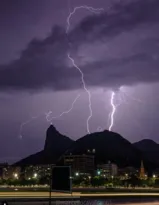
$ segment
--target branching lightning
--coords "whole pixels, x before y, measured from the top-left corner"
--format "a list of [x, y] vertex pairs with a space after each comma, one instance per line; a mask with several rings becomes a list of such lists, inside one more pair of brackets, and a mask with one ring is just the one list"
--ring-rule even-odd
[[[112, 110], [109, 116], [110, 120], [109, 131], [111, 131], [114, 125], [114, 121], [115, 113], [117, 109], [117, 107], [121, 105], [122, 104], [128, 104], [128, 98], [139, 103], [143, 103], [140, 99], [134, 98], [135, 97], [129, 95], [124, 91], [123, 91], [121, 87], [118, 92], [118, 93], [117, 93], [113, 91], [111, 94], [110, 102], [112, 109]], [[120, 97], [119, 98], [119, 103], [117, 104], [113, 101], [115, 101], [115, 97]], [[118, 96], [116, 95], [118, 94]]]
[[[81, 82], [82, 80], [83, 87], [88, 96], [89, 106], [88, 104], [89, 108], [89, 115], [87, 119], [87, 131], [90, 135], [90, 129], [89, 122], [93, 114], [92, 110], [91, 95], [90, 91], [89, 90], [86, 85], [84, 78], [84, 75], [81, 69], [76, 65], [75, 61], [71, 56], [69, 52], [68, 52], [67, 56], [68, 58], [71, 62], [73, 66], [74, 67], [78, 70], [81, 76]], [[79, 6], [74, 8], [72, 12], [70, 12], [67, 18], [66, 35], [68, 35], [70, 28], [70, 23], [71, 17], [75, 14], [77, 10], [81, 9], [85, 9], [89, 10], [89, 11], [97, 14], [98, 13], [99, 13], [104, 10], [103, 8], [99, 8], [95, 9], [95, 8], [84, 5], [83, 6]]]
[[74, 8], [72, 12], [70, 12], [67, 18], [67, 22], [66, 33], [67, 35], [70, 29], [70, 21], [71, 17], [75, 14], [77, 10], [84, 9], [88, 10], [93, 13], [98, 14], [102, 12], [103, 11], [105, 10], [102, 8], [95, 8], [84, 5], [80, 6], [78, 6]]
[[58, 116], [56, 116], [50, 117], [50, 116], [52, 113], [52, 111], [50, 111], [47, 113], [45, 113], [46, 117], [46, 120], [49, 122], [53, 120], [53, 119], [57, 119], [61, 117], [66, 114], [70, 113], [74, 107], [74, 105], [80, 96], [80, 95], [79, 93], [72, 103], [71, 107], [67, 110], [63, 112]]
[[[24, 126], [32, 122], [32, 121], [37, 119], [43, 116], [45, 116], [45, 117], [47, 121], [52, 123], [52, 119], [53, 120], [57, 119], [70, 112], [71, 112], [74, 107], [74, 105], [80, 96], [80, 94], [78, 94], [78, 95], [74, 100], [72, 104], [70, 109], [61, 113], [59, 116], [55, 116], [51, 117], [52, 113], [52, 111], [46, 112], [36, 116], [30, 117], [32, 118], [22, 123], [20, 127], [19, 133], [20, 138], [22, 138], [22, 131]], [[71, 61], [73, 66], [79, 71], [81, 75], [81, 79], [83, 84], [84, 89], [88, 95], [89, 102], [89, 106], [90, 114], [87, 119], [87, 132], [90, 133], [89, 124], [89, 120], [91, 119], [92, 115], [91, 98], [91, 94], [89, 90], [87, 89], [86, 84], [84, 80], [84, 75], [80, 68], [76, 65], [74, 60], [71, 56], [69, 52], [67, 55], [67, 56]], [[78, 9], [86, 9], [94, 13], [98, 13], [102, 11], [104, 9], [94, 9], [93, 7], [83, 6], [78, 6], [80, 7], [75, 7], [72, 12], [70, 12], [67, 18], [67, 25], [66, 30], [66, 34], [67, 36], [70, 29], [70, 20], [71, 18], [75, 13]]]
[[[121, 90], [121, 91], [123, 95], [123, 96], [124, 99], [128, 98], [139, 103], [143, 103], [143, 101], [134, 97], [130, 95], [126, 92]], [[128, 104], [128, 103], [125, 99], [125, 103]]]
[[19, 131], [19, 136], [21, 140], [22, 138], [22, 133], [23, 127], [31, 122], [36, 119], [42, 116], [44, 114], [41, 114], [36, 116], [30, 117], [32, 118], [28, 120], [22, 123], [21, 123]]
[[89, 120], [91, 119], [92, 115], [92, 109], [91, 98], [91, 94], [89, 90], [87, 89], [84, 79], [84, 75], [80, 68], [76, 65], [74, 59], [70, 57], [69, 53], [68, 56], [68, 57], [71, 61], [73, 66], [77, 69], [79, 70], [77, 71], [79, 71], [81, 75], [81, 79], [83, 84], [84, 89], [88, 95], [89, 105], [89, 109], [90, 113], [87, 119], [87, 131], [90, 135]]
[[54, 120], [58, 119], [64, 115], [69, 113], [70, 112], [71, 112], [74, 107], [74, 105], [80, 96], [80, 94], [78, 94], [72, 103], [70, 108], [67, 110], [61, 113], [60, 115], [51, 117], [49, 116], [52, 115], [52, 111], [46, 112], [36, 116], [30, 117], [32, 118], [22, 123], [20, 127], [19, 134], [19, 135], [22, 140], [22, 131], [24, 126], [30, 123], [34, 120], [39, 118], [43, 116], [45, 116], [45, 117], [47, 121], [47, 122], [51, 122], [52, 124], [52, 120]]

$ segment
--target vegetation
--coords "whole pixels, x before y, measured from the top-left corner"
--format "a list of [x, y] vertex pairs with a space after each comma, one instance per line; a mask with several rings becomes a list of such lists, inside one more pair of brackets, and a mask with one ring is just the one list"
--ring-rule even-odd
[[[130, 187], [135, 189], [137, 187], [143, 187], [143, 188], [147, 187], [151, 188], [152, 187], [159, 188], [159, 180], [158, 178], [154, 178], [140, 179], [136, 176], [134, 175], [130, 176], [128, 179], [124, 179], [122, 180], [118, 177], [111, 178], [107, 178], [102, 176], [96, 176], [92, 177], [88, 176], [81, 175], [73, 177], [73, 187], [97, 187], [114, 188], [123, 187], [127, 188]], [[27, 180], [25, 179], [10, 179], [6, 180], [2, 179], [0, 181], [0, 185], [5, 185], [12, 186], [10, 185], [18, 186], [22, 186], [41, 185], [49, 185], [50, 180], [49, 176], [43, 176], [45, 177], [31, 178]]]
[[99, 187], [104, 187], [108, 188], [112, 187], [116, 188], [121, 187], [129, 188], [128, 187], [134, 188], [139, 187], [159, 187], [159, 179], [151, 178], [144, 179], [140, 179], [135, 175], [133, 175], [128, 178], [129, 179], [124, 179], [122, 181], [119, 177], [111, 178], [106, 178], [101, 176], [97, 176], [93, 177], [90, 179], [87, 177], [78, 176], [73, 179], [73, 184], [75, 187], [80, 186], [86, 186]]

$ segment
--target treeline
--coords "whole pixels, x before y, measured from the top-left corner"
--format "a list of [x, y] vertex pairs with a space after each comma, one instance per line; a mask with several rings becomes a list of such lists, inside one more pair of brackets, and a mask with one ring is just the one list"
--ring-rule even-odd
[[120, 179], [119, 177], [111, 178], [107, 178], [100, 176], [96, 176], [91, 178], [87, 177], [79, 176], [74, 178], [73, 180], [73, 184], [75, 187], [78, 186], [90, 186], [97, 187], [101, 186], [110, 187], [121, 187], [121, 186], [126, 188], [131, 187], [133, 188], [138, 187], [159, 187], [159, 179], [157, 178], [153, 178], [141, 179], [134, 175], [133, 175], [126, 179]]

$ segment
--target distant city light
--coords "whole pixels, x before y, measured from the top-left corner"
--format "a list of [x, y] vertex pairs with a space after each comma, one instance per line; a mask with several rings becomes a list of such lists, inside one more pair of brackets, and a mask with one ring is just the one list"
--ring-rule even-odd
[[38, 175], [36, 174], [38, 173], [34, 173], [34, 178], [37, 178]]
[[96, 151], [97, 150], [93, 149], [92, 152], [95, 153]]
[[77, 176], [79, 176], [79, 173], [77, 172], [74, 174]]
[[98, 170], [97, 173], [99, 175], [102, 173]]
[[18, 178], [18, 174], [16, 173], [14, 173], [14, 177], [17, 178]]
[[156, 175], [153, 175], [153, 178], [156, 178]]
[[2, 205], [8, 205], [8, 203], [6, 202], [2, 202]]

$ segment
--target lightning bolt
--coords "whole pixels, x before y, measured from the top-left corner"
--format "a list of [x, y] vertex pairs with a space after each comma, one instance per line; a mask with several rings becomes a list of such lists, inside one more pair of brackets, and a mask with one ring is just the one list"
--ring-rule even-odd
[[[45, 116], [47, 121], [50, 122], [54, 119], [57, 119], [61, 117], [65, 114], [67, 114], [73, 110], [74, 105], [80, 96], [80, 93], [75, 99], [72, 104], [70, 109], [61, 113], [59, 116], [51, 117], [50, 116], [52, 115], [52, 111], [47, 112], [36, 116], [30, 117], [32, 118], [26, 121], [21, 124], [19, 134], [20, 132], [20, 138], [22, 138], [22, 133], [21, 135], [24, 126], [30, 123], [34, 120], [35, 120], [44, 115]], [[90, 133], [89, 124], [89, 120], [91, 119], [92, 115], [91, 95], [90, 91], [87, 89], [86, 84], [84, 80], [84, 75], [80, 68], [77, 66], [74, 60], [68, 52], [67, 58], [68, 56], [69, 60], [71, 60], [73, 66], [79, 71], [81, 75], [81, 79], [83, 84], [84, 89], [88, 95], [89, 103], [89, 108], [90, 114], [87, 119], [87, 132]], [[94, 7], [89, 7], [84, 5], [84, 6], [75, 7], [72, 12], [70, 12], [67, 18], [67, 21], [66, 34], [68, 37], [68, 33], [70, 29], [70, 21], [71, 17], [75, 14], [77, 10], [81, 9], [85, 9], [89, 10], [89, 11], [97, 14], [103, 10], [104, 10], [103, 8], [97, 9], [92, 8]]]
[[70, 108], [67, 110], [61, 113], [60, 115], [51, 117], [50, 116], [52, 113], [52, 111], [47, 112], [40, 114], [36, 116], [30, 117], [32, 118], [22, 123], [20, 127], [19, 134], [19, 135], [22, 140], [22, 131], [24, 126], [32, 122], [32, 121], [37, 119], [43, 116], [45, 116], [46, 120], [49, 122], [53, 120], [53, 119], [55, 120], [61, 117], [66, 114], [67, 114], [72, 111], [72, 110], [74, 107], [74, 105], [80, 96], [80, 95], [79, 93], [72, 103]]
[[71, 17], [75, 14], [77, 10], [84, 9], [88, 10], [93, 13], [98, 14], [102, 12], [103, 11], [105, 10], [102, 8], [95, 8], [84, 5], [80, 5], [82, 6], [78, 6], [74, 8], [72, 12], [70, 12], [67, 18], [67, 20], [66, 33], [67, 35], [70, 29], [70, 21]]
[[112, 107], [112, 111], [110, 115], [110, 122], [109, 131], [111, 131], [114, 124], [114, 116], [116, 111], [116, 107], [114, 101], [115, 96], [115, 92], [112, 92], [111, 97], [110, 103]]
[[[127, 92], [123, 91], [122, 92], [123, 94], [123, 98], [128, 98], [139, 103], [143, 103], [143, 101], [134, 97], [129, 95]], [[128, 104], [127, 101], [126, 103]]]
[[74, 107], [74, 105], [80, 96], [80, 95], [79, 93], [72, 103], [71, 107], [66, 111], [62, 112], [59, 116], [54, 116], [50, 118], [50, 116], [52, 113], [52, 111], [50, 111], [44, 115], [46, 115], [46, 120], [49, 122], [53, 120], [53, 119], [57, 119], [61, 117], [66, 114], [67, 114], [72, 111], [72, 110]]
[[24, 126], [28, 124], [34, 120], [42, 116], [44, 114], [41, 114], [36, 116], [30, 117], [32, 118], [28, 120], [22, 123], [21, 123], [19, 131], [19, 137], [21, 140], [23, 136], [22, 135], [22, 131]]
[[137, 103], [142, 103], [144, 102], [139, 99], [135, 98], [134, 97], [129, 95], [124, 91], [123, 92], [122, 88], [120, 88], [118, 94], [117, 92], [119, 99], [120, 102], [117, 105], [114, 101], [116, 96], [116, 93], [113, 91], [111, 94], [110, 102], [112, 109], [112, 110], [109, 116], [110, 120], [109, 131], [111, 131], [113, 126], [114, 126], [114, 118], [117, 107], [121, 105], [122, 104], [128, 104], [128, 101], [125, 99], [129, 98], [134, 101], [139, 102]]
[[80, 68], [76, 65], [74, 60], [68, 53], [68, 57], [71, 61], [73, 66], [79, 71], [81, 75], [81, 79], [83, 84], [84, 89], [88, 95], [89, 105], [89, 109], [90, 113], [87, 119], [87, 132], [90, 134], [89, 122], [93, 114], [92, 109], [91, 98], [91, 94], [89, 90], [87, 89], [86, 84], [84, 80], [84, 75]]
[[[89, 122], [92, 117], [93, 113], [92, 111], [91, 94], [89, 90], [86, 85], [84, 78], [84, 75], [81, 69], [76, 65], [75, 61], [71, 56], [69, 52], [68, 52], [67, 56], [68, 58], [71, 62], [73, 66], [73, 67], [77, 69], [81, 76], [81, 80], [83, 85], [83, 87], [88, 96], [89, 106], [88, 104], [89, 110], [89, 116], [88, 116], [86, 124], [87, 124], [87, 131], [90, 135], [90, 129]], [[71, 26], [70, 23], [71, 17], [75, 14], [77, 10], [81, 9], [85, 9], [91, 11], [89, 12], [97, 13], [95, 14], [99, 13], [104, 10], [103, 8], [99, 8], [95, 9], [95, 8], [84, 5], [83, 6], [79, 6], [74, 8], [72, 12], [70, 12], [67, 18], [66, 35], [68, 36], [69, 31]], [[70, 41], [69, 44], [70, 46]]]

